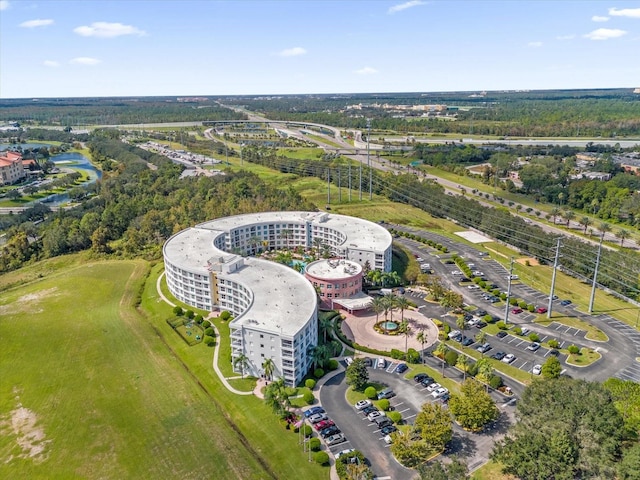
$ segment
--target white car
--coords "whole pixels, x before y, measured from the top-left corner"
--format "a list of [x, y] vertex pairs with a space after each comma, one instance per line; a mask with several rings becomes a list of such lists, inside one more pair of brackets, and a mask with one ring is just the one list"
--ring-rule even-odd
[[484, 273], [481, 271], [477, 270], [472, 272], [474, 276], [480, 277], [484, 276]]
[[382, 358], [378, 358], [377, 361], [376, 365], [378, 369], [384, 369], [386, 366], [386, 361]]
[[308, 419], [311, 424], [315, 424], [321, 421], [326, 420], [328, 419], [327, 415], [323, 413], [318, 413], [313, 415]]
[[344, 360], [347, 365], [348, 366], [352, 364], [353, 362], [353, 357], [345, 357]]
[[338, 444], [346, 441], [346, 437], [342, 433], [338, 433], [338, 434], [328, 437], [326, 440], [327, 445], [330, 446]]
[[355, 451], [355, 449], [351, 448], [349, 449], [341, 450], [335, 454], [335, 458], [338, 459], [342, 456], [345, 455], [347, 455]]
[[451, 275], [458, 276], [459, 276], [463, 275], [461, 271], [455, 270], [453, 271], [451, 271]]
[[542, 366], [538, 364], [536, 364], [532, 369], [532, 373], [535, 375], [540, 375], [541, 373]]
[[470, 290], [478, 290], [481, 288], [477, 285], [470, 285], [466, 287]]
[[448, 393], [448, 389], [444, 388], [445, 387], [440, 387], [431, 393], [431, 396], [435, 399], [439, 398], [444, 395]]
[[362, 400], [360, 401], [359, 401], [354, 405], [357, 410], [362, 410], [367, 407], [373, 404], [372, 403], [370, 400]]
[[439, 383], [433, 383], [427, 387], [427, 391], [432, 392], [433, 392], [438, 389], [442, 387]]
[[380, 417], [385, 416], [384, 412], [376, 411], [372, 412], [367, 416], [367, 417], [369, 421], [373, 421], [377, 418]]
[[384, 438], [385, 443], [389, 445], [390, 443], [391, 445], [392, 441], [391, 435], [386, 435]]
[[515, 359], [516, 358], [514, 354], [507, 354], [501, 361], [508, 364], [512, 363]]

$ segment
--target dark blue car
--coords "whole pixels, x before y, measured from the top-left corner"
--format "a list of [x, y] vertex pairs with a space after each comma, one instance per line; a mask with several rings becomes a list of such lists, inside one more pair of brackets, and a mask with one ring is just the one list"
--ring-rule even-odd
[[309, 409], [304, 412], [305, 417], [308, 418], [313, 415], [316, 414], [321, 413], [325, 413], [325, 410], [321, 407], [317, 406]]
[[404, 363], [401, 363], [396, 367], [395, 372], [400, 374], [403, 373], [407, 370], [408, 370], [408, 366]]

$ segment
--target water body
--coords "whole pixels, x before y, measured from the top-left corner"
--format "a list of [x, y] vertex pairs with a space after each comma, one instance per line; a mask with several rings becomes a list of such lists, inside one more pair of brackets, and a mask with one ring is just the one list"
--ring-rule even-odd
[[[59, 169], [72, 169], [89, 175], [89, 179], [80, 185], [88, 185], [102, 178], [102, 172], [94, 167], [90, 162], [88, 158], [81, 154], [75, 153], [64, 153], [50, 157], [50, 159]], [[61, 193], [59, 194], [53, 194], [37, 202], [42, 203], [44, 203], [49, 206], [60, 206], [70, 201], [68, 193]], [[29, 202], [32, 204], [36, 202]]]

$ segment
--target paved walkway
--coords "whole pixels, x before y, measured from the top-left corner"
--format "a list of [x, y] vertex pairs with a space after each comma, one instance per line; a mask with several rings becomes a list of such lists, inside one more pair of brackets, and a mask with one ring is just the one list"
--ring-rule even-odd
[[[218, 345], [214, 348], [213, 363], [213, 368], [220, 380], [227, 389], [233, 393], [240, 395], [250, 395], [254, 394], [254, 391], [241, 391], [236, 389], [229, 384], [226, 377], [223, 375], [218, 366], [219, 346], [219, 342], [221, 341], [221, 337], [215, 325], [211, 322], [211, 327], [213, 328], [217, 338]], [[157, 291], [162, 300], [174, 308], [176, 304], [170, 301], [163, 293], [161, 289], [161, 281], [165, 274], [164, 271], [158, 278], [156, 285]], [[231, 379], [242, 377], [229, 377]], [[212, 316], [214, 312], [212, 312], [208, 318]]]
[[[342, 326], [342, 330], [346, 337], [358, 344], [372, 348], [389, 351], [394, 348], [405, 352], [405, 341], [408, 348], [420, 350], [424, 347], [416, 338], [419, 331], [423, 329], [427, 335], [427, 342], [423, 345], [426, 348], [436, 342], [438, 337], [438, 330], [435, 324], [427, 317], [423, 315], [417, 310], [405, 310], [404, 317], [411, 327], [411, 332], [407, 340], [403, 334], [387, 335], [376, 332], [374, 328], [376, 321], [384, 321], [384, 314], [377, 316], [369, 311], [352, 314], [341, 312], [345, 317]], [[401, 319], [401, 312], [394, 312], [393, 321], [399, 323]], [[388, 319], [392, 320], [389, 314]]]

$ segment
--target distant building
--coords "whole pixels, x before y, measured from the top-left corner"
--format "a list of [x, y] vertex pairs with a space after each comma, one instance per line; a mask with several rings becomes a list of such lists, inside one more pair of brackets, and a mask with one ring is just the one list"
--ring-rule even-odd
[[7, 151], [0, 152], [0, 185], [10, 185], [18, 182], [27, 176], [23, 162], [22, 155], [16, 152], [7, 150]]

